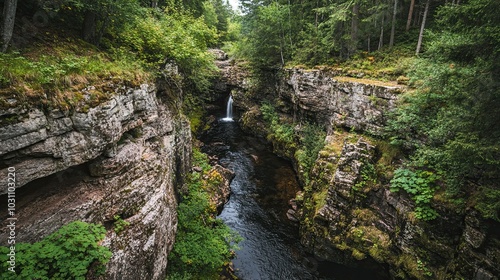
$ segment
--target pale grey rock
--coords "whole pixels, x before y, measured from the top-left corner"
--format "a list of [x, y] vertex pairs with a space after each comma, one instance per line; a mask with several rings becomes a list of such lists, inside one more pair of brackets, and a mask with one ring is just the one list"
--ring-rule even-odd
[[484, 233], [479, 230], [467, 225], [466, 225], [464, 233], [465, 240], [474, 248], [478, 248], [483, 244], [485, 237], [486, 237]]
[[[176, 190], [183, 182], [184, 175], [190, 170], [191, 138], [189, 123], [175, 108], [159, 100], [156, 96], [157, 88], [151, 85], [142, 85], [140, 89], [116, 89], [117, 94], [109, 100], [85, 112], [70, 112], [53, 111], [45, 113], [38, 110], [9, 109], [2, 113], [19, 115], [17, 122], [3, 125], [0, 129], [0, 143], [3, 166], [15, 167], [17, 183], [16, 207], [18, 242], [36, 242], [67, 223], [78, 220], [106, 225], [108, 230], [102, 245], [109, 247], [113, 254], [107, 266], [105, 279], [165, 279], [168, 254], [173, 247], [177, 225], [177, 205]], [[114, 230], [115, 215], [129, 223], [121, 233]], [[4, 226], [5, 221], [0, 221], [0, 244], [5, 244], [7, 233]], [[5, 168], [0, 171], [2, 179], [0, 193], [5, 193], [7, 184], [4, 180], [9, 169]]]
[[[95, 158], [106, 150], [108, 145], [118, 142], [124, 133], [147, 122], [152, 124], [143, 129], [147, 137], [153, 137], [158, 132], [162, 134], [173, 130], [171, 122], [165, 121], [155, 122], [158, 118], [160, 113], [167, 118], [171, 117], [169, 112], [165, 112], [165, 106], [159, 104], [156, 98], [156, 88], [148, 85], [142, 85], [140, 89], [130, 89], [123, 94], [118, 95], [94, 108], [90, 108], [87, 112], [76, 112], [68, 116], [59, 111], [52, 111], [45, 115], [42, 111], [35, 109], [29, 112], [22, 122], [7, 125], [0, 128], [0, 155], [15, 151], [18, 155], [51, 165], [37, 168], [29, 168], [30, 172], [24, 172], [17, 182], [17, 188], [34, 180], [82, 163]], [[6, 164], [20, 170], [26, 167], [6, 155]], [[7, 169], [0, 170], [0, 175], [6, 175]], [[0, 194], [5, 193], [5, 184], [0, 190]], [[40, 160], [41, 156], [51, 157], [47, 160]], [[36, 169], [40, 173], [33, 173]]]
[[307, 70], [296, 68], [284, 70], [284, 78], [280, 81], [279, 92], [280, 98], [290, 103], [304, 111], [313, 112], [318, 121], [329, 126], [342, 126], [364, 131], [376, 135], [381, 134], [381, 130], [385, 123], [386, 119], [385, 115], [394, 108], [397, 99], [399, 94], [403, 88], [399, 86], [393, 86], [361, 83], [354, 80], [345, 80], [335, 76], [336, 73], [323, 70]]

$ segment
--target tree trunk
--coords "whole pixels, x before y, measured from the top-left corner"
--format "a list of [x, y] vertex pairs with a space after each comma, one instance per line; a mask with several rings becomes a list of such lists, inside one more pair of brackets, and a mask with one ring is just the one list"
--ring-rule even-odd
[[7, 49], [9, 44], [12, 37], [14, 27], [16, 10], [17, 6], [17, 0], [5, 0], [3, 10], [3, 19], [1, 31], [1, 52], [5, 52]]
[[349, 56], [353, 54], [357, 49], [358, 37], [359, 16], [359, 5], [360, 4], [356, 3], [353, 5], [352, 12], [351, 33], [351, 42], [349, 48]]
[[411, 21], [413, 13], [415, 2], [415, 0], [411, 0], [408, 16], [406, 27], [406, 31], [409, 31], [411, 23]]
[[422, 21], [422, 23], [419, 35], [418, 40], [416, 51], [416, 55], [418, 55], [421, 49], [422, 40], [425, 27], [426, 19], [428, 12], [430, 0], [427, 0], [426, 4]]
[[413, 13], [415, 14], [414, 23], [413, 21], [413, 26], [416, 27], [420, 26], [421, 22], [422, 14], [422, 7], [423, 6], [419, 5], [417, 7], [417, 13]]
[[395, 28], [396, 19], [397, 7], [397, 0], [394, 0], [394, 6], [392, 20], [391, 27], [390, 42], [389, 44], [391, 48], [394, 44]]
[[384, 20], [385, 16], [383, 16], [382, 19], [381, 30], [379, 40], [378, 50], [382, 50], [381, 49], [383, 46], [384, 30]]
[[90, 44], [95, 44], [97, 27], [96, 25], [97, 17], [96, 13], [93, 11], [87, 11], [84, 18], [83, 27], [83, 39], [87, 42], [92, 43]]

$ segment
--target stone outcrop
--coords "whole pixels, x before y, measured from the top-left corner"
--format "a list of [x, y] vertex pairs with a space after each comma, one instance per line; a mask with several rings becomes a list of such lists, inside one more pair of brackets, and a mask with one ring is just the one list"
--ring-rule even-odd
[[[79, 112], [43, 111], [33, 108], [10, 108], [0, 113], [15, 121], [4, 122], [0, 129], [0, 154], [2, 158], [2, 169], [0, 176], [5, 180], [8, 166], [16, 169], [17, 190], [16, 194], [17, 242], [35, 242], [53, 232], [63, 225], [76, 220], [104, 224], [108, 231], [102, 244], [109, 247], [113, 254], [107, 266], [105, 279], [165, 279], [167, 257], [173, 245], [177, 226], [176, 200], [176, 187], [182, 184], [183, 175], [190, 170], [191, 136], [188, 121], [178, 112], [178, 96], [163, 86], [143, 85], [139, 88], [117, 88], [111, 99], [93, 108]], [[7, 233], [3, 220], [0, 232], [0, 244], [6, 245]], [[129, 224], [117, 231], [116, 224], [122, 220]], [[0, 192], [6, 194], [5, 181]], [[1, 203], [2, 213], [7, 213], [5, 206]]]
[[393, 109], [399, 94], [404, 88], [394, 83], [384, 83], [375, 81], [336, 76], [336, 72], [315, 69], [310, 71], [298, 68], [284, 69], [283, 77], [280, 81], [279, 96], [281, 100], [290, 103], [289, 107], [314, 118], [319, 122], [331, 127], [344, 127], [379, 135], [382, 128], [385, 124], [387, 112]]
[[[492, 221], [484, 221], [475, 211], [470, 210], [463, 214], [457, 214], [436, 204], [434, 207], [440, 210], [440, 217], [433, 221], [427, 222], [420, 221], [414, 217], [414, 203], [406, 194], [394, 193], [388, 190], [387, 186], [377, 181], [375, 174], [370, 174], [370, 168], [377, 164], [375, 143], [360, 136], [354, 137], [337, 133], [328, 137], [326, 146], [320, 153], [313, 172], [310, 192], [306, 192], [300, 202], [302, 215], [300, 230], [303, 243], [318, 257], [322, 259], [353, 266], [359, 265], [360, 261], [372, 260], [372, 263], [388, 264], [391, 277], [405, 279], [495, 279], [499, 272], [496, 266], [500, 256], [498, 229]], [[344, 142], [342, 150], [331, 148], [338, 145], [338, 141]]]

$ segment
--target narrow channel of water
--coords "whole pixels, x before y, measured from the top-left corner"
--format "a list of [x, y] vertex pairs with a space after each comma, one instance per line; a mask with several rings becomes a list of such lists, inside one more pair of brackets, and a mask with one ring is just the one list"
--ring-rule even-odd
[[265, 144], [253, 137], [243, 134], [236, 122], [221, 121], [203, 138], [206, 145], [204, 151], [218, 156], [220, 164], [235, 172], [235, 176], [231, 184], [232, 194], [219, 217], [231, 228], [239, 233], [245, 239], [238, 245], [241, 249], [237, 251], [233, 263], [237, 276], [243, 280], [264, 279], [313, 279], [314, 277], [310, 270], [302, 264], [302, 249], [298, 239], [298, 228], [286, 219], [287, 201], [295, 195], [299, 188], [296, 178], [290, 163], [277, 157], [267, 150]]
[[233, 171], [236, 175], [231, 184], [232, 194], [219, 217], [231, 228], [239, 233], [245, 239], [238, 245], [241, 249], [236, 252], [236, 256], [233, 260], [236, 275], [243, 280], [254, 280], [267, 279], [271, 280], [342, 279], [373, 279], [364, 273], [338, 265], [329, 263], [326, 267], [322, 265], [317, 269], [317, 263], [312, 256], [308, 255], [299, 241], [298, 226], [287, 219], [286, 214], [288, 207], [288, 202], [300, 188], [290, 162], [278, 157], [271, 152], [267, 144], [262, 140], [244, 133], [239, 127], [237, 122], [229, 121], [221, 119], [201, 139], [205, 145], [202, 150], [208, 154], [217, 156], [220, 164]]

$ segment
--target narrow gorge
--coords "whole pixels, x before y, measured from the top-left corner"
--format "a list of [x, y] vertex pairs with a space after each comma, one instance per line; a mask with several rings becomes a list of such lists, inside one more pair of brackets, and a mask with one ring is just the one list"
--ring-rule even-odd
[[110, 280], [324, 280], [447, 279], [500, 280], [500, 61], [500, 0], [322, 1], [268, 0], [3, 0], [0, 23], [0, 279], [11, 280]]
[[[400, 152], [395, 149], [382, 137], [388, 113], [398, 104], [398, 98], [407, 88], [403, 85], [345, 76], [337, 69], [307, 69], [295, 68], [285, 69], [275, 78], [274, 83], [259, 88], [254, 84], [255, 77], [243, 69], [221, 60], [219, 66], [241, 116], [240, 123], [243, 129], [255, 135], [267, 138], [272, 144], [276, 153], [292, 161], [303, 188], [292, 201], [288, 214], [300, 224], [301, 243], [320, 260], [325, 260], [353, 267], [362, 267], [375, 262], [388, 271], [390, 278], [405, 279], [498, 279], [499, 247], [499, 226], [497, 222], [483, 218], [474, 208], [459, 210], [454, 206], [434, 199], [432, 206], [438, 213], [437, 219], [427, 222], [415, 217], [415, 203], [407, 193], [390, 191], [389, 182], [395, 169], [402, 164]], [[278, 137], [262, 110], [263, 99], [275, 105], [280, 123], [291, 125], [297, 134], [303, 132], [309, 123], [319, 124], [326, 130], [324, 145], [319, 152], [311, 170], [311, 174], [306, 174], [300, 163], [300, 148]]]
[[[484, 218], [472, 208], [462, 211], [434, 200], [432, 206], [439, 214], [433, 221], [423, 221], [415, 216], [415, 203], [406, 192], [391, 192], [389, 184], [393, 171], [403, 163], [400, 151], [391, 147], [383, 137], [388, 112], [394, 109], [406, 87], [398, 84], [341, 76], [338, 69], [286, 68], [266, 84], [256, 84], [254, 76], [219, 52], [217, 64], [222, 74], [213, 84], [215, 95], [207, 99], [204, 120], [198, 129], [202, 149], [213, 155], [211, 161], [222, 180], [211, 198], [219, 209], [228, 208], [220, 217], [245, 237], [241, 253], [235, 252], [236, 275], [246, 280], [264, 277], [295, 279], [337, 279], [336, 273], [352, 279], [369, 275], [378, 279], [497, 279], [500, 254], [498, 223]], [[19, 242], [36, 242], [73, 220], [105, 225], [107, 232], [101, 245], [109, 248], [113, 254], [106, 266], [105, 279], [165, 279], [168, 263], [167, 258], [174, 245], [177, 228], [177, 206], [187, 174], [198, 168], [191, 165], [192, 141], [190, 122], [183, 112], [183, 91], [173, 87], [166, 76], [154, 83], [133, 87], [110, 82], [105, 87], [114, 91], [111, 97], [95, 107], [82, 106], [71, 112], [56, 109], [49, 111], [27, 108], [14, 99], [9, 100], [10, 106], [2, 109], [1, 148], [3, 164], [1, 174], [4, 179], [12, 168], [16, 170], [16, 229]], [[279, 237], [277, 248], [253, 241], [252, 220], [240, 220], [243, 215], [259, 216], [263, 224], [281, 223], [285, 228], [261, 229], [262, 241]], [[305, 146], [300, 146], [310, 127], [320, 128], [321, 144], [309, 166], [304, 165]], [[269, 169], [272, 164], [260, 150], [270, 143], [274, 153], [290, 161], [294, 169], [275, 174]], [[294, 144], [278, 135], [275, 126], [287, 124], [301, 140]], [[0, 240], [5, 245], [9, 236], [8, 219], [3, 219]], [[294, 187], [281, 187], [290, 176], [297, 176]], [[234, 132], [239, 126], [255, 139], [245, 141], [242, 132]], [[255, 249], [268, 257], [254, 263]], [[259, 171], [240, 171], [250, 166], [248, 162], [254, 161]], [[272, 274], [266, 275], [272, 258], [277, 266]], [[82, 91], [85, 98], [97, 89], [90, 86]], [[255, 177], [256, 183], [251, 189], [242, 189]], [[296, 255], [291, 260], [281, 259], [281, 254]], [[1, 199], [8, 200], [4, 181]], [[206, 130], [217, 129], [212, 136], [208, 139]], [[236, 178], [231, 191], [229, 185], [234, 173]], [[2, 204], [1, 213], [7, 213], [7, 204]], [[234, 197], [225, 207], [230, 191]], [[245, 195], [255, 196], [253, 205]], [[265, 113], [270, 103], [275, 111]], [[279, 204], [272, 208], [267, 199]], [[296, 253], [304, 249], [308, 254]]]

